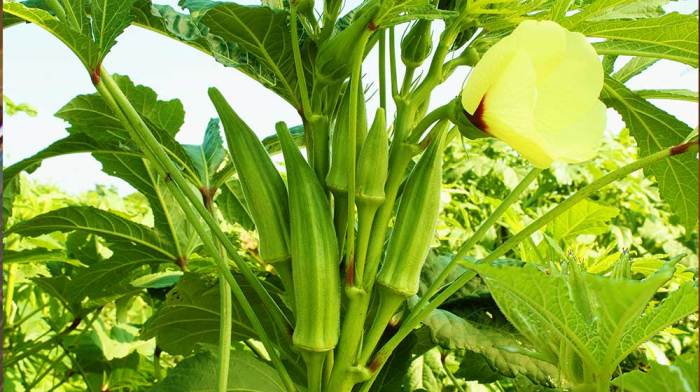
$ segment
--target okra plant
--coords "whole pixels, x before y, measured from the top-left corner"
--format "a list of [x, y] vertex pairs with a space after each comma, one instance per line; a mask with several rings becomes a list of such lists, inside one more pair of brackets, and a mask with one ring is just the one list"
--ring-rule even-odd
[[[67, 326], [58, 324], [45, 346], [6, 351], [5, 367], [35, 366], [34, 352], [60, 343], [90, 390], [117, 390], [104, 377], [93, 376], [67, 348], [102, 323], [103, 311], [115, 308], [120, 323], [137, 298], [147, 298], [154, 311], [140, 326], [139, 339], [152, 343], [153, 373], [146, 384], [156, 390], [354, 391], [412, 390], [405, 376], [411, 361], [438, 361], [448, 380], [414, 389], [465, 390], [494, 373], [502, 388], [519, 391], [517, 384], [577, 391], [603, 391], [644, 383], [634, 372], [620, 374], [642, 344], [697, 312], [697, 286], [692, 255], [672, 254], [643, 271], [635, 254], [610, 248], [595, 264], [575, 252], [579, 235], [602, 234], [613, 207], [594, 202], [605, 188], [640, 172], [657, 183], [659, 193], [689, 237], [697, 238], [698, 192], [698, 133], [647, 99], [697, 100], [697, 92], [682, 90], [631, 90], [625, 83], [661, 59], [698, 67], [697, 14], [667, 13], [658, 1], [376, 0], [344, 4], [337, 0], [262, 1], [260, 5], [181, 0], [178, 9], [144, 0], [29, 0], [4, 3], [4, 28], [24, 22], [33, 23], [62, 41], [80, 60], [96, 91], [72, 99], [56, 115], [70, 124], [68, 137], [5, 169], [6, 204], [11, 204], [20, 171], [33, 171], [45, 158], [89, 151], [108, 174], [124, 179], [147, 199], [153, 221], [141, 221], [89, 206], [68, 206], [13, 223], [5, 233], [20, 244], [53, 232], [67, 233], [66, 247], [80, 263], [62, 265], [34, 281], [65, 306]], [[252, 129], [234, 108], [244, 96], [224, 97], [212, 79], [209, 96], [219, 118], [209, 123], [201, 146], [183, 145], [174, 140], [185, 115], [179, 101], [160, 101], [152, 90], [110, 72], [102, 65], [120, 35], [130, 24], [177, 40], [252, 78], [281, 97], [299, 113], [297, 124], [277, 123], [275, 131]], [[459, 213], [483, 218], [436, 263], [445, 206], [445, 163], [458, 147], [488, 153], [479, 147], [495, 142], [509, 145], [498, 171], [516, 164], [526, 168], [496, 204], [478, 199], [476, 207]], [[604, 143], [608, 107], [620, 114], [636, 143], [638, 160], [601, 168], [585, 183], [551, 203], [551, 173], [593, 162]], [[9, 250], [15, 261], [50, 257], [39, 248], [26, 245]], [[534, 210], [524, 219], [513, 212], [547, 199], [551, 208]], [[98, 245], [110, 252], [95, 262], [80, 259]], [[450, 100], [436, 102], [436, 88], [451, 90]], [[462, 358], [458, 373], [446, 359]], [[470, 68], [464, 81], [450, 77]], [[256, 245], [245, 244], [250, 233], [256, 233]], [[459, 220], [447, 229], [464, 231]], [[466, 155], [478, 166], [478, 154]], [[459, 181], [479, 182], [474, 176]]]

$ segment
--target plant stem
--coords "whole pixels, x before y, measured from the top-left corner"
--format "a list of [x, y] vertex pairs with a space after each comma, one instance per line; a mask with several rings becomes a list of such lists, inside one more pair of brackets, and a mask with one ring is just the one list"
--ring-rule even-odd
[[296, 389], [284, 365], [281, 361], [266, 331], [255, 312], [248, 301], [240, 287], [230, 272], [227, 263], [218, 251], [216, 245], [200, 220], [174, 184], [168, 181], [167, 186], [173, 195], [188, 219], [200, 237], [205, 248], [210, 255], [214, 258], [219, 269], [224, 272], [222, 273], [223, 277], [230, 286], [245, 315], [249, 320], [268, 353], [274, 366], [278, 372], [288, 391], [295, 391]]
[[370, 328], [363, 341], [361, 355], [358, 363], [363, 364], [367, 362], [385, 331], [387, 326], [396, 312], [397, 312], [406, 299], [406, 297], [395, 292], [387, 288], [380, 286], [378, 290], [379, 292], [379, 301], [375, 315]]
[[357, 251], [355, 267], [355, 284], [359, 287], [364, 287], [364, 276], [366, 257], [372, 229], [372, 226], [376, 212], [379, 206], [374, 204], [361, 203], [363, 204], [358, 205], [358, 232]]
[[292, 0], [290, 10], [290, 27], [291, 33], [292, 49], [296, 73], [301, 97], [302, 109], [304, 116], [311, 116], [311, 109], [305, 77], [304, 70], [299, 47], [299, 39], [297, 29], [297, 2], [293, 1]]
[[[232, 318], [232, 301], [231, 288], [225, 279], [219, 279], [220, 310], [219, 337], [219, 351], [217, 379], [218, 392], [225, 392], [228, 390], [227, 386], [229, 373], [231, 345], [232, 325], [231, 316]], [[219, 246], [219, 251], [223, 258], [223, 249]]]
[[[532, 223], [505, 242], [480, 262], [485, 263], [490, 263], [506, 253], [524, 239], [579, 202], [605, 186], [638, 170], [671, 156], [687, 152], [698, 152], [698, 142], [694, 141], [656, 152], [620, 168], [598, 179], [581, 189]], [[472, 271], [467, 271], [461, 275], [433, 300], [421, 309], [415, 307], [411, 314], [401, 326], [397, 332], [377, 353], [372, 361], [368, 366], [372, 374], [371, 379], [364, 384], [361, 391], [368, 391], [386, 361], [402, 340], [409, 335], [414, 328], [418, 326], [426, 316], [440, 305], [477, 274]]]
[[379, 35], [379, 41], [378, 49], [379, 51], [378, 62], [379, 70], [378, 68], [379, 81], [380, 107], [386, 110], [387, 103], [386, 84], [386, 34], [384, 30], [382, 30]]
[[[352, 71], [350, 80], [349, 103], [348, 136], [349, 152], [346, 158], [350, 161], [347, 166], [348, 170], [347, 181], [348, 185], [347, 200], [347, 215], [346, 232], [347, 237], [346, 250], [346, 268], [354, 268], [355, 240], [355, 191], [357, 136], [358, 99], [361, 77], [361, 71], [365, 45], [369, 36], [369, 30], [365, 30], [355, 51], [352, 58]], [[339, 357], [339, 362], [343, 359]]]
[[487, 232], [509, 208], [512, 204], [519, 200], [521, 195], [537, 177], [541, 173], [542, 169], [533, 168], [508, 195], [480, 226], [469, 239], [462, 244], [455, 255], [450, 262], [441, 272], [428, 289], [414, 308], [419, 309], [423, 307], [439, 289], [444, 281], [459, 263], [464, 256], [480, 241]]
[[397, 97], [398, 95], [397, 67], [396, 55], [395, 50], [395, 36], [394, 27], [392, 26], [389, 30], [389, 50], [390, 66], [391, 88], [392, 97]]
[[303, 354], [307, 369], [307, 388], [308, 392], [321, 392], [323, 380], [323, 371], [326, 352], [317, 352], [305, 351]]
[[415, 71], [415, 67], [411, 67], [407, 66], [405, 70], [405, 71], [402, 83], [401, 92], [399, 92], [403, 95], [406, 95], [410, 89], [413, 81], [413, 76]]
[[9, 265], [7, 273], [7, 282], [5, 295], [4, 302], [4, 309], [5, 313], [4, 320], [4, 324], [11, 327], [13, 325], [14, 311], [13, 313], [14, 303], [14, 295], [16, 276], [15, 277], [16, 264], [13, 263]]
[[456, 100], [453, 100], [448, 103], [435, 109], [429, 113], [414, 127], [409, 136], [407, 141], [410, 143], [417, 143], [420, 139], [424, 132], [435, 122], [448, 117], [450, 110], [452, 110]]

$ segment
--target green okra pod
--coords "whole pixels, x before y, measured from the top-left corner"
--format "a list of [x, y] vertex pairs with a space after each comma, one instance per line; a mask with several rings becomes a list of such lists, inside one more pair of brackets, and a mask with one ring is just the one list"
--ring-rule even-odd
[[364, 49], [364, 44], [363, 40], [367, 39], [366, 31], [370, 28], [370, 23], [377, 13], [379, 8], [376, 4], [372, 3], [367, 6], [359, 9], [350, 24], [343, 30], [332, 36], [320, 46], [316, 61], [316, 78], [330, 84], [341, 82], [349, 76], [351, 72], [351, 62], [347, 60], [351, 57], [352, 51], [359, 47]]
[[439, 211], [443, 151], [446, 131], [438, 134], [409, 175], [398, 209], [396, 222], [388, 244], [386, 256], [378, 276], [377, 283], [405, 297], [410, 297], [418, 292], [420, 272], [427, 256], [434, 233]]
[[340, 282], [338, 258], [338, 247], [327, 197], [325, 191], [313, 170], [307, 163], [294, 143], [285, 124], [277, 122], [276, 130], [281, 144], [287, 170], [291, 231], [292, 274], [295, 288], [295, 313], [296, 323], [293, 335], [293, 344], [304, 351], [318, 352], [332, 350], [337, 344], [339, 332], [340, 314]]
[[[341, 102], [340, 106], [333, 130], [331, 146], [331, 158], [330, 167], [326, 179], [326, 184], [328, 188], [335, 192], [347, 192], [349, 188], [348, 185], [348, 179], [349, 165], [356, 163], [354, 157], [350, 157], [350, 144], [348, 139], [350, 134], [350, 129], [348, 128], [349, 110], [349, 93], [347, 90]], [[359, 151], [367, 133], [367, 121], [364, 94], [360, 91], [358, 95], [357, 103], [356, 140], [357, 151]]]
[[416, 294], [418, 290], [420, 273], [428, 253], [438, 216], [442, 169], [442, 159], [445, 141], [445, 128], [438, 128], [437, 135], [410, 174], [400, 201], [395, 226], [390, 238], [385, 259], [378, 276], [378, 304], [372, 325], [364, 339], [361, 360], [368, 359], [382, 335], [388, 323], [407, 298]]
[[283, 180], [266, 150], [256, 135], [237, 114], [228, 103], [217, 88], [209, 88], [209, 95], [218, 113], [223, 125], [231, 157], [237, 172], [251, 217], [255, 224], [260, 238], [260, 256], [265, 262], [274, 263], [290, 259], [289, 240], [289, 214], [286, 188]]
[[356, 186], [356, 193], [357, 203], [361, 205], [364, 204], [380, 205], [385, 199], [385, 187], [388, 171], [388, 135], [386, 127], [386, 123], [385, 112], [383, 108], [378, 108], [372, 125], [360, 152], [357, 165]]

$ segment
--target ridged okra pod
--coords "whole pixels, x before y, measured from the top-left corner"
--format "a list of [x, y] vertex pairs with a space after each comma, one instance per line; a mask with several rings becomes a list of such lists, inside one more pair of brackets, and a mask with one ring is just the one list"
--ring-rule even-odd
[[392, 317], [406, 299], [416, 294], [419, 286], [420, 273], [428, 253], [438, 216], [439, 208], [443, 154], [445, 139], [444, 127], [420, 159], [409, 176], [399, 206], [395, 226], [390, 238], [385, 260], [377, 278], [379, 299], [373, 322], [365, 338], [361, 355], [361, 362], [368, 359]]
[[372, 226], [376, 212], [385, 199], [385, 185], [388, 173], [388, 136], [384, 109], [378, 108], [371, 128], [363, 145], [358, 158], [355, 193], [358, 216], [358, 237], [356, 257], [356, 280], [362, 283], [363, 279], [368, 245], [371, 234]]
[[443, 150], [446, 132], [442, 131], [436, 137], [420, 159], [409, 176], [399, 204], [395, 226], [389, 240], [385, 259], [380, 271], [377, 281], [380, 285], [405, 297], [410, 297], [418, 292], [420, 272], [429, 251], [429, 246], [432, 240], [438, 216], [441, 183]]
[[340, 282], [338, 258], [338, 247], [329, 206], [325, 191], [313, 170], [307, 163], [294, 143], [285, 124], [279, 122], [276, 127], [286, 165], [289, 200], [292, 265], [292, 271], [295, 289], [295, 315], [296, 321], [293, 337], [294, 346], [307, 351], [318, 352], [332, 350], [337, 344], [339, 332], [340, 314]]
[[264, 147], [254, 132], [235, 112], [217, 88], [209, 88], [209, 95], [217, 111], [223, 125], [229, 150], [240, 181], [248, 209], [255, 224], [260, 238], [260, 256], [265, 262], [274, 263], [290, 259], [289, 243], [289, 216], [287, 194], [284, 182]]
[[[335, 192], [347, 192], [348, 188], [348, 165], [355, 163], [354, 157], [350, 157], [350, 146], [348, 138], [350, 134], [349, 124], [348, 126], [350, 101], [348, 91], [346, 91], [343, 97], [333, 129], [331, 149], [331, 161], [329, 170], [326, 179], [326, 184], [328, 188]], [[357, 102], [356, 141], [357, 151], [359, 152], [367, 133], [367, 123], [365, 103], [365, 98], [363, 93], [359, 91]]]
[[386, 127], [385, 109], [378, 108], [370, 130], [362, 146], [358, 159], [356, 181], [356, 196], [358, 205], [367, 204], [379, 206], [385, 200], [385, 185], [388, 173], [388, 135]]

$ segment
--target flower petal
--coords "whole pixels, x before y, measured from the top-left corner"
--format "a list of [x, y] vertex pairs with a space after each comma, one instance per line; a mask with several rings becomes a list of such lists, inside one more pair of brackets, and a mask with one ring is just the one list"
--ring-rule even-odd
[[477, 64], [472, 70], [466, 82], [463, 87], [461, 97], [462, 106], [469, 114], [473, 114], [481, 102], [486, 92], [500, 75], [505, 67], [509, 64], [516, 49], [515, 41], [511, 35], [502, 39], [492, 46], [483, 56]]
[[487, 94], [483, 98], [482, 122], [488, 127], [484, 131], [506, 142], [534, 164], [543, 167], [549, 165], [552, 160], [543, 147], [535, 130], [533, 113], [536, 102], [536, 80], [535, 71], [528, 55], [523, 50], [516, 50], [510, 61], [505, 67], [489, 89]]
[[537, 89], [538, 93], [538, 100], [535, 110], [535, 118], [537, 129], [546, 138], [553, 136], [562, 128], [568, 126], [580, 117], [580, 113], [589, 111], [596, 102], [603, 85], [603, 71], [602, 66], [592, 46], [588, 43], [582, 34], [567, 32], [566, 36], [567, 40], [566, 55], [552, 71], [547, 76], [538, 75]]
[[597, 99], [588, 111], [584, 112], [572, 123], [556, 132], [548, 136], [544, 139], [547, 145], [547, 150], [553, 152], [554, 160], [570, 163], [577, 163], [593, 159], [596, 155], [602, 141], [604, 132], [606, 127], [607, 111], [605, 105]]

